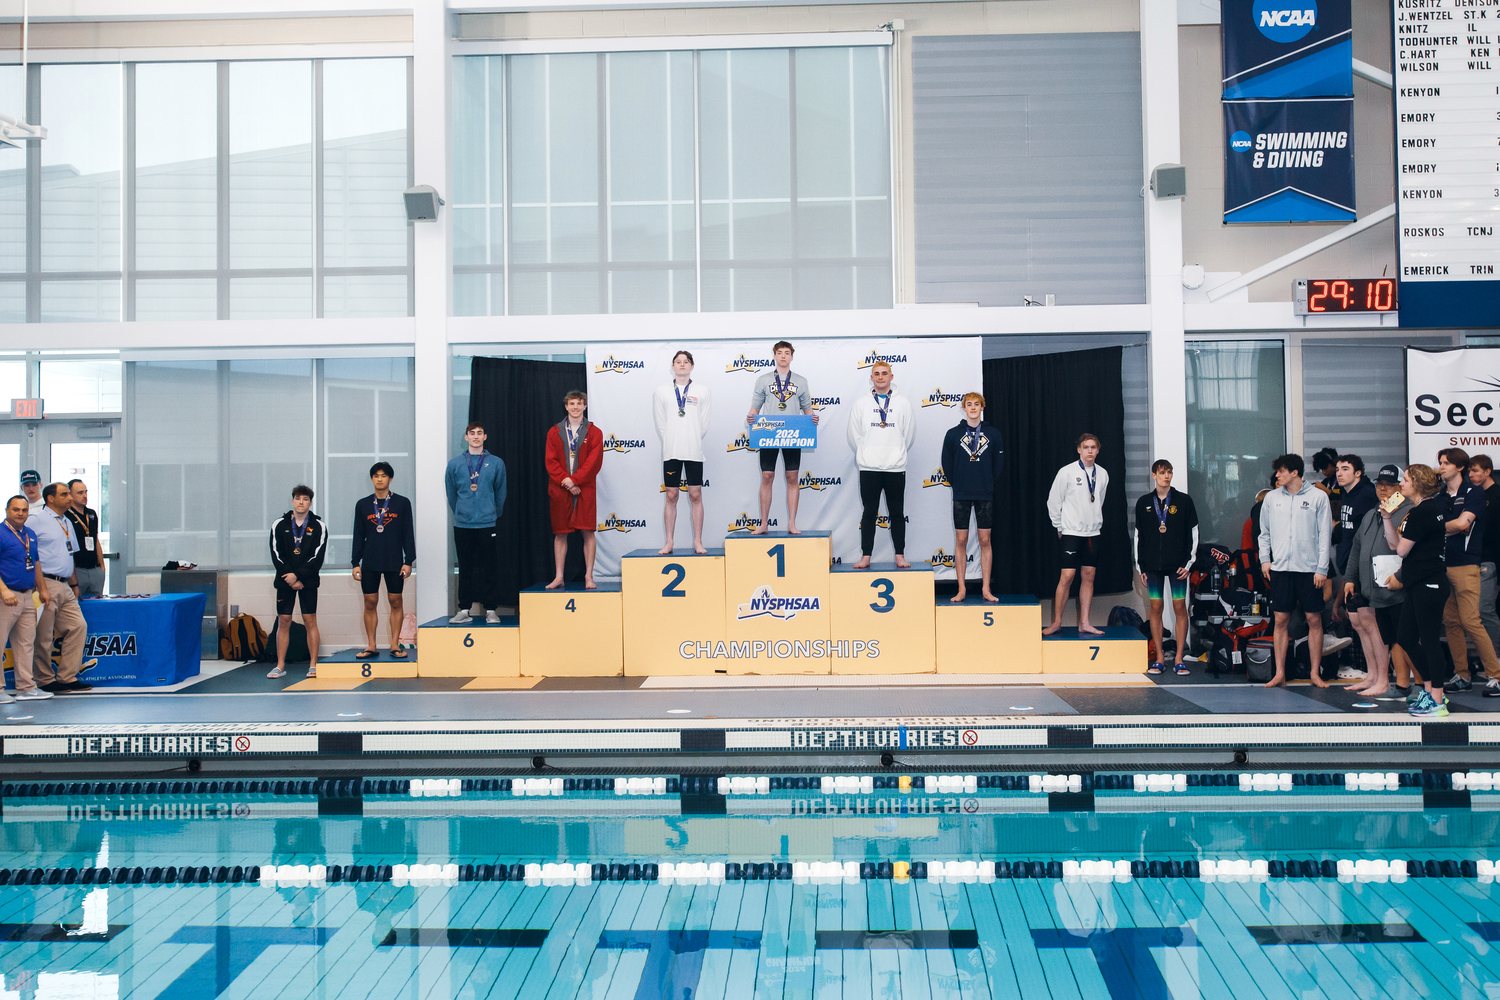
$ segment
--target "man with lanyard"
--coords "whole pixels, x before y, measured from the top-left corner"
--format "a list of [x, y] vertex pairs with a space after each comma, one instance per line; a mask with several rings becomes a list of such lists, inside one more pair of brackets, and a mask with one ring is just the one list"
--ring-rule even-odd
[[1483, 543], [1486, 526], [1485, 516], [1487, 499], [1483, 489], [1468, 480], [1469, 455], [1459, 447], [1440, 449], [1436, 469], [1447, 498], [1445, 566], [1451, 589], [1445, 602], [1443, 621], [1455, 673], [1444, 686], [1448, 692], [1463, 692], [1472, 687], [1467, 644], [1473, 642], [1488, 679], [1483, 694], [1488, 697], [1500, 697], [1500, 661], [1481, 617]]
[[99, 517], [96, 511], [87, 506], [88, 488], [82, 479], [72, 479], [68, 484], [71, 500], [67, 515], [73, 523], [76, 535], [81, 539], [82, 547], [75, 555], [75, 570], [79, 585], [79, 596], [103, 596], [106, 579], [99, 533]]
[[[81, 548], [67, 514], [71, 501], [67, 485], [52, 482], [41, 491], [47, 507], [33, 513], [27, 523], [37, 536], [40, 566], [47, 583], [48, 599], [38, 620], [33, 659], [33, 671], [36, 682], [45, 691], [56, 693], [74, 693], [92, 690], [91, 686], [78, 680], [87, 631], [86, 623], [78, 605], [74, 555]], [[54, 670], [51, 656], [55, 636], [59, 639], [61, 651], [58, 663]]]
[[1135, 567], [1148, 592], [1151, 628], [1157, 658], [1148, 666], [1148, 674], [1163, 673], [1164, 605], [1169, 590], [1178, 634], [1174, 668], [1177, 675], [1191, 674], [1182, 660], [1187, 647], [1185, 631], [1189, 621], [1186, 601], [1188, 576], [1198, 537], [1198, 520], [1191, 496], [1172, 489], [1173, 467], [1169, 461], [1160, 458], [1151, 466], [1156, 488], [1139, 498], [1135, 511]]
[[585, 565], [584, 589], [595, 589], [593, 574], [596, 546], [595, 532], [597, 527], [596, 481], [603, 459], [603, 433], [586, 418], [587, 395], [575, 389], [566, 394], [564, 400], [566, 418], [549, 430], [544, 451], [544, 462], [548, 477], [549, 512], [552, 530], [556, 573], [545, 589], [551, 590], [563, 587], [569, 533], [577, 531], [582, 534]]
[[954, 560], [958, 589], [952, 603], [962, 603], [966, 597], [967, 543], [971, 511], [977, 527], [980, 552], [982, 600], [993, 603], [998, 601], [991, 591], [993, 499], [1003, 467], [1003, 449], [999, 432], [981, 420], [986, 399], [978, 392], [968, 392], [961, 398], [964, 418], [946, 432], [941, 452], [942, 467], [951, 489], [955, 537]]
[[1500, 484], [1494, 480], [1492, 460], [1484, 453], [1471, 456], [1468, 475], [1470, 483], [1483, 489], [1486, 500], [1486, 522], [1490, 529], [1485, 531], [1482, 544], [1480, 614], [1492, 643], [1500, 657], [1500, 616], [1497, 612], [1497, 600], [1500, 596], [1500, 588], [1497, 584], [1497, 572], [1500, 568], [1500, 525], [1488, 518], [1500, 517]]
[[1042, 631], [1044, 635], [1056, 634], [1062, 627], [1063, 616], [1074, 577], [1080, 575], [1078, 630], [1081, 634], [1102, 635], [1101, 631], [1091, 624], [1089, 616], [1100, 546], [1098, 537], [1102, 532], [1104, 498], [1108, 483], [1108, 474], [1096, 461], [1100, 445], [1096, 434], [1084, 433], [1077, 441], [1078, 461], [1062, 467], [1055, 476], [1048, 498], [1048, 513], [1061, 543], [1062, 566], [1054, 600], [1052, 623]]
[[454, 537], [459, 571], [457, 612], [449, 621], [453, 624], [466, 624], [482, 615], [489, 624], [499, 624], [498, 561], [498, 540], [497, 523], [505, 504], [507, 486], [505, 462], [483, 449], [488, 434], [479, 422], [471, 422], [465, 430], [466, 451], [449, 461], [445, 474], [445, 485], [449, 507], [454, 517]]
[[367, 638], [367, 649], [355, 654], [356, 659], [372, 659], [377, 656], [378, 600], [381, 579], [385, 580], [390, 616], [390, 649], [392, 658], [404, 659], [408, 654], [400, 648], [400, 634], [404, 611], [403, 594], [405, 579], [410, 575], [415, 558], [414, 525], [410, 500], [389, 490], [395, 472], [389, 462], [380, 461], [371, 466], [370, 477], [375, 493], [356, 502], [351, 549], [352, 576], [360, 583], [363, 597], [363, 622]]
[[49, 597], [48, 588], [40, 565], [36, 533], [27, 524], [30, 506], [25, 497], [19, 495], [8, 499], [5, 514], [5, 530], [0, 532], [0, 647], [8, 642], [11, 650], [16, 694], [14, 698], [0, 690], [0, 704], [23, 700], [41, 700], [53, 697], [51, 692], [40, 690], [33, 678], [33, 654], [37, 619], [33, 603], [33, 593], [46, 605]]
[[35, 470], [24, 470], [20, 477], [20, 487], [28, 503], [28, 513], [38, 513], [45, 510], [45, 502], [42, 497], [42, 488], [40, 474]]
[[691, 374], [695, 364], [689, 351], [681, 350], [675, 354], [671, 364], [675, 380], [654, 390], [652, 403], [655, 426], [662, 445], [663, 470], [665, 543], [658, 553], [666, 556], [673, 552], [678, 498], [684, 484], [690, 500], [694, 552], [700, 555], [708, 552], [702, 541], [704, 514], [702, 495], [704, 453], [702, 442], [707, 433], [711, 407], [711, 395], [707, 385], [694, 388]]
[[[796, 413], [811, 416], [816, 425], [820, 417], [811, 408], [812, 398], [806, 380], [789, 368], [795, 351], [789, 341], [779, 341], [773, 346], [774, 370], [758, 377], [753, 388], [750, 408], [747, 414], [746, 425], [753, 425], [758, 416]], [[788, 534], [801, 534], [795, 523], [799, 494], [800, 448], [760, 449], [759, 456], [762, 479], [759, 495], [761, 520], [753, 534], [768, 533], [774, 476], [778, 453], [782, 455], [787, 488]]]
[[294, 605], [300, 605], [310, 659], [307, 679], [315, 678], [320, 638], [317, 620], [318, 590], [328, 537], [325, 525], [310, 509], [313, 498], [312, 488], [299, 484], [292, 489], [292, 507], [271, 527], [270, 550], [276, 575], [275, 588], [277, 618], [277, 665], [267, 676], [274, 679], [284, 677]]

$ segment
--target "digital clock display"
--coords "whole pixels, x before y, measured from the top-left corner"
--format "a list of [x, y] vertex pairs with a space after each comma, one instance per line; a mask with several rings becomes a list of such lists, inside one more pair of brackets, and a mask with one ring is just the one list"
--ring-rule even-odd
[[1293, 295], [1294, 313], [1298, 315], [1312, 315], [1328, 313], [1376, 313], [1393, 312], [1397, 310], [1396, 280], [1392, 278], [1366, 279], [1351, 278], [1347, 279], [1298, 279], [1294, 284]]

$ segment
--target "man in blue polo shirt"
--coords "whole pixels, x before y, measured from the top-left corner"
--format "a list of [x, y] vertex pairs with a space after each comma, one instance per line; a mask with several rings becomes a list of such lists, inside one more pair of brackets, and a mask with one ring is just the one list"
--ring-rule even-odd
[[26, 525], [30, 507], [26, 497], [18, 494], [7, 501], [4, 529], [0, 529], [0, 646], [9, 641], [14, 669], [16, 698], [0, 691], [0, 703], [10, 703], [16, 700], [38, 700], [51, 698], [52, 694], [38, 688], [33, 678], [32, 660], [36, 626], [33, 592], [45, 603], [48, 593], [39, 560], [36, 533]]
[[[33, 660], [34, 676], [44, 691], [69, 694], [90, 691], [92, 687], [78, 679], [87, 632], [87, 626], [78, 603], [78, 590], [73, 556], [81, 547], [67, 514], [71, 504], [71, 493], [65, 484], [56, 481], [43, 489], [44, 509], [33, 511], [27, 523], [37, 536], [39, 559], [49, 595], [38, 621]], [[60, 639], [60, 657], [55, 669], [51, 658], [54, 636]]]

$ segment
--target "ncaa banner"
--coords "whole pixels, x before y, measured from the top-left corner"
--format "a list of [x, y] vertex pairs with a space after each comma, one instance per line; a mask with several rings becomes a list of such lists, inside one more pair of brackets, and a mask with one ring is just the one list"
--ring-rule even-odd
[[[704, 440], [704, 543], [712, 549], [727, 537], [751, 534], [759, 525], [760, 467], [746, 420], [755, 379], [775, 366], [771, 351], [775, 336], [759, 342], [669, 342], [587, 346], [589, 415], [604, 434], [604, 461], [599, 478], [596, 577], [618, 579], [621, 557], [631, 550], [662, 546], [664, 494], [661, 451], [651, 412], [652, 391], [672, 380], [670, 361], [679, 349], [694, 356], [693, 383], [711, 392], [710, 428]], [[931, 559], [939, 563], [938, 578], [953, 579], [951, 492], [939, 461], [945, 432], [962, 418], [961, 395], [982, 389], [981, 338], [797, 341], [791, 368], [808, 379], [818, 423], [818, 448], [801, 452], [798, 529], [831, 531], [835, 562], [854, 561], [860, 557], [858, 472], [847, 439], [850, 400], [870, 392], [869, 369], [879, 359], [892, 364], [896, 392], [910, 398], [917, 421], [916, 440], [908, 457], [905, 499], [906, 557], [914, 563]], [[786, 528], [786, 483], [780, 461], [774, 478], [769, 530]], [[685, 488], [678, 502], [677, 549], [691, 546], [690, 511]], [[878, 562], [894, 560], [887, 515], [881, 513], [873, 557]], [[966, 560], [978, 570], [977, 532], [972, 531]]]
[[1221, 0], [1222, 70], [1223, 100], [1278, 98], [1353, 96], [1351, 4], [1348, 0]]
[[1438, 450], [1458, 446], [1471, 454], [1500, 447], [1500, 350], [1486, 346], [1436, 351], [1407, 348], [1406, 357], [1408, 461], [1436, 466]]
[[1225, 223], [1348, 222], [1355, 220], [1355, 177], [1352, 140], [1353, 98], [1223, 102], [1222, 106], [1227, 144], [1224, 162], [1224, 219]]

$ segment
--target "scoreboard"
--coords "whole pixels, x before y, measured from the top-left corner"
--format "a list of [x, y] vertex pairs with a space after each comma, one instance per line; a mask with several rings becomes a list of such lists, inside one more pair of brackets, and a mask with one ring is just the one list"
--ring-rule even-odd
[[1393, 80], [1401, 326], [1491, 326], [1500, 307], [1500, 244], [1495, 235], [1500, 209], [1500, 72], [1494, 55], [1500, 0], [1393, 0]]

